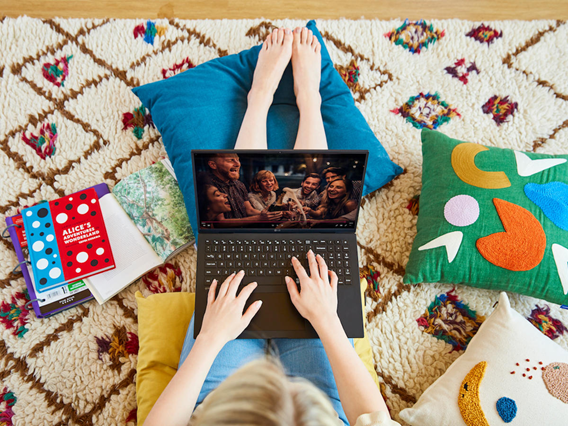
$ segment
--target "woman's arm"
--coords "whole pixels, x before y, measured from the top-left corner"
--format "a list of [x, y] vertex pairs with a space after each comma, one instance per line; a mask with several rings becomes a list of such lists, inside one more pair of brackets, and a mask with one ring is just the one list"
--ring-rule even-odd
[[303, 317], [308, 319], [320, 337], [331, 365], [339, 394], [341, 403], [350, 424], [355, 424], [359, 416], [377, 411], [388, 411], [379, 389], [346, 336], [337, 314], [337, 275], [333, 272], [329, 271], [325, 262], [321, 256], [315, 256], [311, 250], [308, 254], [308, 260], [311, 277], [310, 277], [295, 256], [292, 261], [295, 270], [300, 280], [301, 288], [299, 293], [295, 282], [286, 276], [287, 287], [293, 303]]
[[317, 218], [319, 218], [326, 214], [325, 213], [326, 209], [325, 206], [319, 206], [318, 208], [314, 210], [314, 209], [308, 207], [304, 207], [304, 211], [305, 213], [309, 213], [312, 217]]
[[236, 294], [245, 272], [241, 271], [237, 274], [230, 275], [220, 287], [219, 294], [215, 297], [217, 281], [213, 281], [208, 294], [208, 300], [201, 331], [196, 340], [187, 358], [156, 402], [146, 420], [145, 426], [160, 425], [187, 425], [192, 414], [200, 391], [211, 366], [219, 352], [227, 342], [236, 338], [248, 325], [260, 308], [262, 302], [258, 301], [250, 305], [247, 311], [243, 314], [245, 304], [250, 295], [256, 287], [256, 283], [252, 283], [243, 288], [237, 298]]
[[358, 203], [357, 202], [353, 200], [349, 200], [345, 205], [345, 209], [346, 209], [348, 213], [356, 209], [358, 205]]

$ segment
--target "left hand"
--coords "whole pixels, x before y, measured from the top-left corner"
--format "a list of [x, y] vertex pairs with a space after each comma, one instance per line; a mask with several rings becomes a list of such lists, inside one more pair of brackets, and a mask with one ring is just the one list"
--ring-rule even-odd
[[246, 302], [254, 290], [257, 286], [256, 282], [251, 283], [244, 287], [237, 297], [237, 292], [240, 284], [245, 275], [243, 270], [236, 274], [232, 274], [224, 281], [219, 290], [219, 294], [216, 297], [217, 280], [214, 280], [209, 290], [206, 310], [204, 316], [201, 330], [198, 336], [202, 339], [212, 340], [219, 343], [221, 346], [239, 336], [250, 323], [262, 305], [262, 301], [259, 300], [250, 305], [244, 315], [243, 312]]

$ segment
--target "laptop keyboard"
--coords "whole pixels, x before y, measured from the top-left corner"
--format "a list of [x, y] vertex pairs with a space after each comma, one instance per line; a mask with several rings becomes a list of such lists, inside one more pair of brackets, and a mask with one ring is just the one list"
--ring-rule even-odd
[[307, 252], [311, 249], [316, 255], [320, 254], [326, 262], [329, 270], [333, 270], [338, 276], [338, 285], [353, 285], [349, 244], [347, 240], [336, 237], [324, 240], [298, 239], [248, 239], [244, 240], [235, 238], [213, 239], [209, 238], [205, 239], [205, 260], [204, 264], [205, 274], [205, 289], [209, 288], [213, 279], [217, 279], [221, 284], [228, 275], [241, 270], [245, 270], [245, 280], [249, 282], [256, 281], [259, 286], [263, 285], [272, 286], [285, 284], [284, 277], [289, 276], [299, 282], [291, 263], [291, 257], [296, 256], [309, 274], [309, 268], [307, 258]]

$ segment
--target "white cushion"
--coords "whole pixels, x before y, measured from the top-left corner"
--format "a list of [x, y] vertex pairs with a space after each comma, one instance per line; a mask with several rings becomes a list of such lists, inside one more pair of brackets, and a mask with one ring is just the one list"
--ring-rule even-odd
[[[414, 426], [430, 425], [441, 426], [503, 425], [507, 419], [511, 425], [568, 425], [568, 404], [561, 400], [568, 401], [568, 352], [544, 335], [511, 307], [506, 293], [501, 293], [498, 306], [489, 318], [485, 321], [469, 344], [464, 354], [455, 361], [441, 377], [428, 388], [413, 407], [401, 411], [400, 418]], [[514, 401], [517, 410], [514, 419], [502, 418], [497, 409], [497, 401], [504, 397]], [[512, 404], [503, 399], [500, 404]], [[464, 380], [471, 371], [468, 381]], [[463, 386], [467, 381], [467, 391]], [[484, 369], [483, 377], [479, 374]], [[477, 379], [471, 377], [477, 374]]]

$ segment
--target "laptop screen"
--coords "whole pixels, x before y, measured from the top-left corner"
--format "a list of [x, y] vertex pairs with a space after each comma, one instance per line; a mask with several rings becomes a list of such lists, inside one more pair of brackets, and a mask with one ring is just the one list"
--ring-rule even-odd
[[193, 150], [193, 158], [198, 220], [200, 230], [224, 230], [263, 229], [294, 230], [316, 228], [322, 230], [355, 229], [360, 205], [367, 155], [367, 151], [244, 151], [227, 150], [214, 152]]

